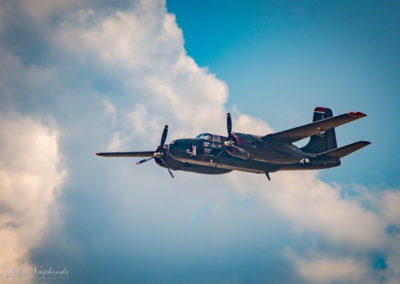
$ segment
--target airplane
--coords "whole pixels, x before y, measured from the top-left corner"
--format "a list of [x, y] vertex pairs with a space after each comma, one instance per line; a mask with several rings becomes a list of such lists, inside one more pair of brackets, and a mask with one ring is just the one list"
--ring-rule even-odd
[[[270, 173], [285, 170], [314, 170], [331, 168], [341, 165], [341, 158], [370, 144], [368, 141], [360, 141], [338, 148], [334, 128], [341, 125], [366, 116], [363, 112], [350, 112], [334, 117], [331, 108], [317, 107], [314, 110], [312, 123], [287, 130], [262, 136], [242, 133], [232, 132], [232, 121], [230, 113], [227, 113], [227, 136], [217, 135], [209, 133], [203, 133], [194, 138], [177, 139], [165, 145], [169, 125], [165, 125], [161, 138], [160, 144], [155, 151], [127, 152], [110, 152], [96, 153], [96, 155], [106, 157], [146, 157], [136, 163], [139, 165], [153, 159], [158, 165], [167, 169], [173, 179], [174, 175], [171, 170], [178, 171], [178, 170], [204, 174], [224, 174], [234, 170], [248, 172], [265, 174], [270, 181]], [[292, 143], [310, 137], [308, 144], [300, 148]]]

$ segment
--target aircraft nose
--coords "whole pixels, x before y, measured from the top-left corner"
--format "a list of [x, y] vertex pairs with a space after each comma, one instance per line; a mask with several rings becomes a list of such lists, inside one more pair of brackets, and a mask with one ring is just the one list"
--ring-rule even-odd
[[169, 153], [172, 157], [179, 158], [184, 158], [188, 156], [189, 156], [189, 153], [192, 149], [192, 144], [193, 144], [191, 139], [179, 139], [171, 142], [169, 146]]

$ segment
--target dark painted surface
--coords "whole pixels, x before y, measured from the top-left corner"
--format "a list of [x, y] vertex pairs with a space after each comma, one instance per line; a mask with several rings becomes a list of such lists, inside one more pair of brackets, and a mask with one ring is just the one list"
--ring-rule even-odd
[[[365, 116], [365, 114], [358, 112], [347, 113], [334, 117], [331, 108], [315, 107], [312, 123], [291, 129], [261, 137], [249, 134], [232, 132], [232, 121], [229, 112], [227, 116], [227, 129], [228, 137], [209, 133], [203, 133], [194, 138], [177, 139], [168, 144], [164, 144], [167, 136], [168, 126], [164, 126], [160, 144], [154, 152], [97, 153], [96, 154], [102, 156], [124, 157], [129, 156], [142, 156], [151, 158], [141, 160], [138, 164], [154, 158], [157, 164], [170, 170], [179, 170], [207, 174], [224, 174], [233, 170], [257, 173], [266, 173], [284, 170], [308, 170], [325, 169], [341, 165], [340, 158], [370, 144], [364, 140], [337, 149], [336, 137], [334, 127], [347, 123]], [[305, 137], [311, 137], [309, 143], [301, 149], [292, 143]]]

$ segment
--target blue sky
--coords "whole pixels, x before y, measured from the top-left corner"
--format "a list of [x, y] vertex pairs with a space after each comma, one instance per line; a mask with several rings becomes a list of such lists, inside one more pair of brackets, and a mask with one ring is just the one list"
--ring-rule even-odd
[[[6, 1], [0, 4], [0, 163], [0, 250], [5, 251], [0, 257], [0, 270], [17, 265], [24, 270], [41, 267], [69, 268], [71, 283], [164, 283], [240, 283], [257, 282], [280, 283], [399, 283], [400, 249], [398, 245], [400, 226], [400, 198], [396, 148], [399, 135], [397, 129], [400, 56], [400, 6], [393, 2], [209, 1], [58, 1]], [[135, 159], [105, 159], [94, 156], [97, 151], [154, 150], [158, 144], [164, 124], [170, 124], [167, 141], [208, 131], [225, 134], [225, 112], [232, 111], [234, 130], [261, 135], [311, 122], [314, 106], [331, 107], [336, 115], [350, 111], [364, 111], [367, 117], [337, 129], [338, 145], [344, 145], [360, 140], [370, 140], [371, 145], [343, 159], [341, 167], [324, 171], [273, 173], [271, 183], [262, 175], [235, 173], [219, 176], [208, 176], [177, 171], [172, 181], [166, 170], [150, 162], [137, 167]]]

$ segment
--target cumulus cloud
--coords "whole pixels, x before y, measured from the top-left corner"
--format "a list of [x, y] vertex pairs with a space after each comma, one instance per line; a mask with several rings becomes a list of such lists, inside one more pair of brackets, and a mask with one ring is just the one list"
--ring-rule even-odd
[[50, 17], [54, 16], [56, 14], [61, 12], [66, 9], [83, 2], [84, 1], [78, 0], [48, 0], [34, 1], [24, 0], [19, 3], [23, 11], [30, 15], [34, 20], [41, 21], [46, 20]]
[[[118, 73], [118, 79], [134, 99], [141, 103], [133, 107], [133, 114], [140, 108], [163, 117], [168, 119], [178, 135], [194, 135], [202, 129], [207, 128], [217, 132], [219, 126], [223, 126], [224, 104], [227, 99], [227, 87], [225, 83], [217, 79], [205, 69], [201, 68], [186, 54], [182, 32], [178, 27], [174, 15], [167, 13], [163, 2], [153, 1], [143, 1], [133, 5], [129, 11], [118, 11], [110, 13], [105, 16], [101, 13], [91, 10], [80, 11], [79, 16], [72, 16], [55, 31], [54, 45], [61, 50], [75, 57], [83, 58], [92, 64], [113, 73]], [[138, 122], [136, 129], [141, 128]], [[217, 119], [222, 121], [216, 124]], [[75, 39], [72, 43], [71, 38]]]
[[330, 283], [334, 282], [349, 283], [359, 283], [367, 272], [367, 266], [366, 264], [349, 257], [342, 257], [344, 258], [321, 255], [315, 255], [310, 259], [301, 258], [295, 255], [291, 255], [299, 274], [306, 280], [313, 283]]
[[112, 127], [113, 126], [115, 126], [116, 118], [116, 107], [109, 101], [105, 99], [103, 99], [102, 102], [104, 107], [104, 111], [106, 115], [110, 118]]
[[[378, 278], [370, 278], [371, 274], [367, 265], [368, 254], [377, 251], [385, 252], [388, 262], [384, 275], [390, 279], [398, 279], [399, 274], [395, 264], [400, 254], [399, 246], [395, 245], [399, 237], [398, 231], [388, 235], [388, 228], [393, 227], [398, 228], [400, 219], [399, 202], [400, 194], [397, 190], [390, 190], [376, 191], [354, 184], [351, 187], [353, 191], [351, 198], [342, 186], [321, 181], [318, 177], [318, 172], [282, 172], [271, 174], [273, 182], [266, 182], [265, 177], [256, 178], [252, 175], [240, 173], [233, 173], [228, 177], [234, 187], [245, 195], [254, 192], [265, 201], [267, 205], [291, 223], [295, 231], [300, 236], [305, 233], [318, 235], [333, 248], [338, 249], [341, 253], [334, 255], [327, 254], [315, 256], [305, 259], [291, 256], [299, 275], [307, 281], [329, 283], [337, 281], [342, 282], [357, 281], [361, 279], [373, 283], [379, 282]], [[247, 129], [250, 133], [270, 132], [268, 125], [259, 120], [243, 114], [238, 117], [238, 126], [242, 129]], [[363, 261], [356, 258], [360, 253], [363, 254]]]
[[[341, 187], [328, 184], [318, 179], [317, 172], [307, 171], [305, 172], [282, 172], [275, 174], [271, 184], [266, 184], [264, 180], [255, 179], [251, 176], [232, 175], [233, 182], [239, 188], [245, 188], [249, 190], [261, 190], [267, 201], [281, 212], [298, 227], [320, 233], [335, 243], [372, 248], [381, 246], [384, 240], [385, 228], [389, 222], [393, 222], [394, 217], [387, 217], [384, 223], [381, 214], [364, 209], [356, 202], [341, 198]], [[271, 132], [270, 126], [260, 120], [241, 114], [236, 121], [240, 130], [256, 133]], [[396, 204], [398, 193], [387, 193], [392, 197], [388, 198], [384, 197], [381, 207], [384, 214], [392, 214], [384, 212], [392, 212], [386, 204], [389, 201]], [[268, 190], [264, 190], [267, 186]]]
[[0, 151], [1, 155], [0, 166], [0, 185], [1, 189], [0, 202], [0, 248], [1, 252], [0, 261], [0, 268], [5, 269], [17, 268], [30, 273], [29, 251], [41, 241], [51, 213], [55, 214], [55, 202], [66, 171], [59, 168], [61, 158], [58, 145], [58, 132], [53, 128], [31, 118], [13, 114], [5, 117], [3, 113], [0, 117]]
[[[83, 216], [93, 216], [86, 206], [112, 200], [117, 208], [108, 208], [115, 218], [122, 216], [125, 224], [135, 223], [137, 231], [126, 227], [116, 227], [131, 238], [147, 230], [150, 223], [157, 228], [157, 220], [162, 220], [168, 239], [171, 243], [178, 237], [191, 244], [186, 236], [193, 236], [186, 231], [195, 231], [205, 238], [202, 228], [193, 228], [188, 216], [175, 216], [174, 209], [161, 207], [173, 204], [185, 212], [196, 209], [195, 216], [211, 216], [207, 221], [217, 226], [210, 228], [218, 231], [215, 243], [223, 243], [229, 233], [241, 231], [224, 227], [224, 221], [212, 223], [213, 220], [222, 220], [227, 211], [218, 207], [229, 208], [225, 190], [223, 200], [210, 206], [207, 199], [201, 196], [190, 197], [179, 181], [173, 185], [163, 184], [163, 193], [155, 192], [160, 189], [158, 172], [142, 168], [134, 172], [127, 162], [102, 161], [103, 165], [111, 162], [118, 169], [101, 171], [101, 166], [88, 158], [88, 152], [94, 153], [93, 148], [103, 146], [109, 150], [127, 150], [131, 145], [152, 150], [158, 144], [164, 123], [170, 125], [169, 139], [189, 137], [205, 131], [225, 134], [225, 105], [228, 95], [228, 86], [205, 68], [200, 68], [192, 58], [186, 54], [182, 31], [177, 25], [175, 16], [167, 12], [164, 1], [137, 1], [122, 9], [97, 6], [88, 2], [77, 3], [55, 2], [45, 6], [48, 1], [36, 2], [37, 7], [47, 6], [45, 10], [29, 9], [29, 2], [23, 2], [23, 10], [41, 24], [37, 27], [44, 35], [50, 58], [45, 64], [28, 66], [12, 51], [0, 50], [0, 64], [9, 68], [0, 70], [2, 100], [10, 104], [19, 104], [34, 111], [53, 108], [53, 116], [65, 130], [67, 148], [70, 154], [69, 166], [77, 180], [71, 194], [76, 194], [71, 200], [81, 200], [83, 194], [92, 194], [80, 208], [74, 207]], [[388, 227], [399, 226], [400, 195], [394, 190], [372, 195], [368, 190], [359, 191], [359, 199], [345, 195], [342, 186], [321, 181], [316, 172], [288, 172], [272, 174], [271, 183], [262, 175], [234, 173], [218, 178], [218, 184], [213, 177], [195, 177], [182, 173], [181, 180], [192, 185], [190, 190], [200, 189], [209, 194], [217, 188], [234, 188], [247, 198], [255, 196], [262, 201], [265, 208], [255, 221], [261, 222], [269, 214], [274, 214], [289, 224], [296, 237], [308, 232], [324, 244], [317, 247], [309, 246], [317, 252], [309, 257], [300, 256], [303, 248], [293, 243], [293, 254], [289, 257], [299, 275], [307, 282], [359, 281], [372, 273], [368, 264], [369, 252], [379, 251], [385, 255], [387, 264], [386, 275], [388, 279], [398, 279], [399, 248], [396, 244], [399, 232], [388, 233]], [[60, 184], [64, 173], [56, 168], [60, 158], [57, 146], [57, 132], [30, 119], [20, 118], [16, 122], [26, 131], [20, 131], [4, 118], [4, 145], [17, 151], [4, 151], [4, 153], [25, 152], [16, 159], [10, 156], [4, 160], [20, 165], [13, 170], [6, 162], [3, 166], [8, 175], [14, 175], [20, 189], [24, 185], [32, 189], [44, 188], [43, 195], [34, 195], [20, 204], [32, 217], [42, 216], [41, 222], [31, 226], [19, 224], [19, 219], [6, 220], [4, 224], [17, 224], [14, 229], [15, 239], [30, 235], [18, 230], [33, 230], [32, 239], [16, 242], [15, 247], [21, 247], [16, 256], [7, 260], [22, 259], [40, 239], [40, 230], [45, 224], [48, 205], [54, 201], [55, 190]], [[263, 135], [272, 132], [271, 127], [263, 121], [234, 109], [233, 126], [234, 131]], [[174, 235], [174, 231], [167, 227], [169, 214], [188, 226], [182, 233]], [[142, 225], [137, 219], [144, 213], [157, 215], [147, 218], [151, 221]], [[93, 228], [97, 235], [107, 235], [103, 226]], [[31, 148], [10, 140], [32, 142]], [[110, 187], [99, 191], [99, 180]], [[116, 187], [123, 193], [112, 195], [109, 191]], [[4, 212], [11, 210], [13, 205], [8, 204], [1, 207]], [[333, 254], [323, 252], [327, 247], [338, 252]], [[179, 200], [171, 196], [170, 192], [179, 193]], [[143, 176], [147, 176], [146, 184], [139, 184]], [[238, 220], [247, 221], [235, 211]], [[52, 22], [55, 14], [60, 15], [58, 21]], [[152, 202], [139, 203], [145, 197]], [[363, 206], [367, 199], [371, 207]], [[201, 207], [197, 200], [201, 200], [205, 205]], [[41, 175], [49, 177], [42, 181]], [[354, 255], [363, 255], [361, 260]]]

